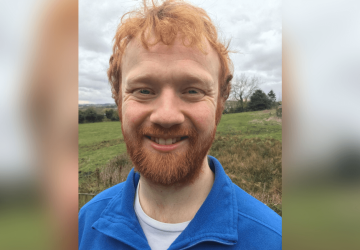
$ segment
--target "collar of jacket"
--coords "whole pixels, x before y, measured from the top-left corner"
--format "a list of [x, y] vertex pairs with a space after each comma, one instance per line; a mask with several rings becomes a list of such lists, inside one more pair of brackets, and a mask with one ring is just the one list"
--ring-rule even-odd
[[[228, 245], [236, 244], [238, 240], [238, 208], [233, 185], [230, 179], [225, 173], [221, 165], [217, 159], [208, 155], [209, 165], [215, 176], [214, 184], [207, 198], [185, 230], [180, 235], [172, 244], [169, 249], [187, 249], [201, 242], [210, 241]], [[135, 190], [140, 177], [139, 174], [132, 169], [128, 176], [123, 188], [111, 201], [103, 212], [98, 220], [94, 223], [92, 227], [102, 233], [137, 249], [150, 249], [134, 210], [134, 206]]]

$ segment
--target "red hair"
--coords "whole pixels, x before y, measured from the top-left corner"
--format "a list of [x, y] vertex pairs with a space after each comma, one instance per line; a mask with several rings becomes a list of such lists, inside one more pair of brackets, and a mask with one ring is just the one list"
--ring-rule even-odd
[[[145, 49], [160, 42], [170, 46], [177, 36], [178, 33], [182, 34], [184, 46], [189, 46], [196, 47], [204, 53], [206, 53], [203, 42], [203, 38], [206, 38], [212, 47], [217, 53], [220, 61], [219, 88], [219, 94], [218, 105], [216, 113], [216, 125], [220, 120], [221, 115], [224, 108], [224, 104], [229, 95], [231, 86], [230, 82], [232, 78], [232, 63], [229, 57], [229, 44], [226, 45], [219, 41], [217, 30], [207, 13], [202, 9], [191, 5], [181, 0], [166, 0], [160, 5], [156, 5], [153, 0], [151, 6], [147, 6], [146, 0], [143, 0], [143, 8], [127, 13], [121, 18], [121, 22], [117, 29], [114, 39], [113, 53], [110, 58], [109, 62], [110, 66], [107, 73], [112, 89], [112, 95], [116, 104], [121, 106], [121, 79], [122, 75], [121, 66], [122, 58], [127, 45], [135, 37], [139, 37]], [[151, 43], [149, 41], [150, 31], [155, 37], [155, 42]]]

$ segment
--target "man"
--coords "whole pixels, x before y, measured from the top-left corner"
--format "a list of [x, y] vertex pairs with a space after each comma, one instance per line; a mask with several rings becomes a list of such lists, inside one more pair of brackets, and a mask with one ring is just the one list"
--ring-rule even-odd
[[98, 195], [82, 208], [79, 215], [79, 249], [281, 249], [281, 218], [265, 205], [243, 191], [228, 178], [219, 162], [213, 157], [207, 155], [215, 136], [216, 127], [220, 120], [225, 101], [229, 95], [231, 75], [230, 62], [227, 47], [218, 41], [217, 32], [210, 19], [204, 11], [181, 1], [169, 1], [159, 6], [146, 6], [140, 11], [130, 13], [130, 17], [122, 22], [117, 31], [108, 74], [112, 86], [113, 96], [117, 104], [122, 126], [122, 131], [129, 155], [135, 167], [130, 173], [126, 181], [107, 190]]

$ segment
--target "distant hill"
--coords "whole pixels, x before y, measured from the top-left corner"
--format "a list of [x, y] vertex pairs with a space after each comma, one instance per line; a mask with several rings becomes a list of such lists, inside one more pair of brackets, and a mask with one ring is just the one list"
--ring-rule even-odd
[[104, 104], [78, 104], [79, 109], [92, 107], [97, 108], [117, 108], [117, 106], [115, 104], [111, 103], [106, 103]]

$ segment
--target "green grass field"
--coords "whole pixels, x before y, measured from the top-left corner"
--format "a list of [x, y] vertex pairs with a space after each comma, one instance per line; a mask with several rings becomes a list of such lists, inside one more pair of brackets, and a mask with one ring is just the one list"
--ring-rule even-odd
[[223, 115], [220, 123], [217, 129], [217, 134], [233, 134], [239, 135], [244, 138], [272, 138], [282, 142], [282, 130], [281, 121], [275, 117], [275, 110], [270, 111], [266, 111], [246, 112], [233, 114], [229, 114]]
[[121, 129], [121, 125], [119, 121], [115, 122], [105, 122], [93, 123], [79, 124], [79, 171], [85, 172], [94, 171], [95, 169], [104, 165], [111, 159], [117, 155], [121, 153], [126, 152], [126, 147], [124, 143], [122, 134]]

